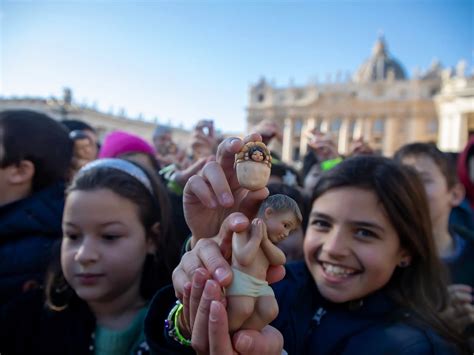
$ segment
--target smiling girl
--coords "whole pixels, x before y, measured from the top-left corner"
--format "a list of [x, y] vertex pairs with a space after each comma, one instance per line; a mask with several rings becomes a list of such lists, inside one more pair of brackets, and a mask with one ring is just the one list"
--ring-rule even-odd
[[79, 171], [68, 190], [63, 218], [63, 235], [60, 254], [48, 276], [45, 296], [40, 292], [32, 293], [3, 309], [0, 315], [0, 353], [5, 354], [33, 353], [64, 354], [144, 354], [149, 351], [143, 333], [143, 320], [148, 307], [148, 301], [157, 289], [170, 281], [170, 273], [177, 253], [169, 227], [169, 206], [163, 188], [153, 176], [137, 164], [122, 159], [101, 159], [88, 164]]
[[[284, 339], [284, 349], [290, 354], [453, 354], [465, 350], [464, 340], [437, 316], [447, 301], [444, 272], [434, 245], [425, 192], [415, 172], [386, 158], [365, 156], [348, 159], [323, 175], [314, 190], [312, 208], [304, 243], [305, 261], [286, 265], [286, 274], [283, 280], [272, 285], [280, 310], [278, 317], [270, 324], [280, 331]], [[173, 282], [176, 294], [181, 298], [184, 305], [179, 324], [184, 334], [192, 334], [192, 345], [202, 353], [219, 353], [216, 349], [238, 349], [241, 338], [224, 334], [227, 322], [219, 286], [226, 286], [230, 279], [230, 269], [221, 252], [225, 246], [229, 230], [242, 229], [244, 214], [232, 214], [225, 220], [218, 235], [221, 239], [220, 246], [209, 240], [198, 240], [191, 252], [185, 254], [175, 272]], [[238, 350], [241, 354], [256, 353], [254, 349], [273, 349], [270, 354], [280, 353], [281, 349], [272, 348], [267, 327], [260, 335], [246, 333], [245, 347], [249, 352]], [[168, 347], [163, 341], [155, 337], [158, 319], [154, 323], [151, 311], [147, 321], [147, 336], [156, 349]], [[205, 171], [206, 176], [222, 176], [214, 164]], [[222, 190], [222, 185], [212, 181], [209, 189], [211, 193]], [[252, 227], [248, 233], [256, 233]]]

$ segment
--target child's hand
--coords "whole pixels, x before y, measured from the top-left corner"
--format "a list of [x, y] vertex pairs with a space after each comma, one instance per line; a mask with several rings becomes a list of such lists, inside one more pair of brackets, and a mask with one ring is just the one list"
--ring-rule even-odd
[[449, 286], [448, 285], [449, 303], [445, 310], [440, 314], [443, 319], [450, 323], [462, 333], [466, 327], [474, 323], [474, 311], [472, 289], [469, 285], [454, 284]]
[[183, 200], [185, 218], [193, 236], [191, 245], [195, 244], [199, 239], [212, 237], [217, 234], [224, 219], [232, 212], [239, 211], [243, 213], [249, 218], [253, 218], [257, 212], [261, 201], [268, 196], [268, 190], [264, 188], [256, 191], [250, 191], [241, 187], [238, 182], [234, 167], [234, 156], [247, 141], [261, 141], [261, 137], [257, 133], [249, 136], [243, 141], [238, 138], [228, 138], [219, 145], [215, 161], [211, 161], [206, 164], [200, 174], [192, 176], [188, 181], [184, 189]]

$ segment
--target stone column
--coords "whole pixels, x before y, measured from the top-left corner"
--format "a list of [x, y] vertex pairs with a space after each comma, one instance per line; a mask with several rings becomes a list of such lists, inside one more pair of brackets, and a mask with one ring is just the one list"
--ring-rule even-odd
[[287, 163], [291, 163], [292, 161], [293, 143], [293, 138], [294, 124], [292, 118], [287, 118], [284, 120], [283, 135], [282, 160]]
[[364, 136], [364, 119], [360, 117], [355, 119], [355, 124], [353, 134], [353, 140], [359, 139], [360, 138]]
[[363, 128], [363, 137], [365, 141], [371, 145], [372, 145], [373, 141], [373, 120], [371, 117], [367, 117], [364, 119]]
[[322, 121], [320, 126], [320, 130], [322, 133], [326, 133], [329, 132], [330, 124], [330, 119], [324, 118], [322, 118]]
[[420, 141], [424, 141], [425, 136], [427, 128], [426, 120], [423, 117], [417, 116], [411, 118], [409, 122], [408, 132], [408, 143], [418, 142]]
[[352, 119], [345, 117], [347, 118], [342, 118], [342, 120], [341, 125], [339, 130], [338, 147], [338, 152], [344, 154], [348, 153], [349, 145], [349, 131], [351, 120]]
[[383, 155], [388, 157], [392, 157], [395, 151], [399, 148], [400, 143], [400, 134], [399, 136], [400, 128], [400, 119], [396, 117], [391, 116], [386, 119], [385, 122], [383, 137]]
[[444, 151], [459, 151], [463, 149], [466, 143], [467, 131], [467, 120], [465, 116], [460, 113], [452, 113], [454, 114], [442, 116], [440, 119], [438, 134], [438, 144], [440, 149]]
[[314, 117], [310, 117], [304, 121], [301, 134], [300, 141], [300, 157], [304, 157], [307, 151], [308, 135], [309, 131], [315, 128], [316, 126], [316, 120]]

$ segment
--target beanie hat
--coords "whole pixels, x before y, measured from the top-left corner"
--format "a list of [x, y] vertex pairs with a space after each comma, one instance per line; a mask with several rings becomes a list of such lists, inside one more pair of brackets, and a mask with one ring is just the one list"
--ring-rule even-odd
[[99, 154], [99, 158], [112, 158], [128, 153], [143, 153], [150, 154], [154, 155], [154, 150], [151, 145], [141, 138], [135, 135], [122, 131], [115, 131], [110, 133], [105, 137]]

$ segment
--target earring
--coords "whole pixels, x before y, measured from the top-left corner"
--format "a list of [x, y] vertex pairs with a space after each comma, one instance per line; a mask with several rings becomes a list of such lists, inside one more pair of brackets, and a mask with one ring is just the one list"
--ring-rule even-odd
[[409, 266], [409, 262], [406, 260], [401, 260], [398, 265], [399, 267], [404, 268]]

